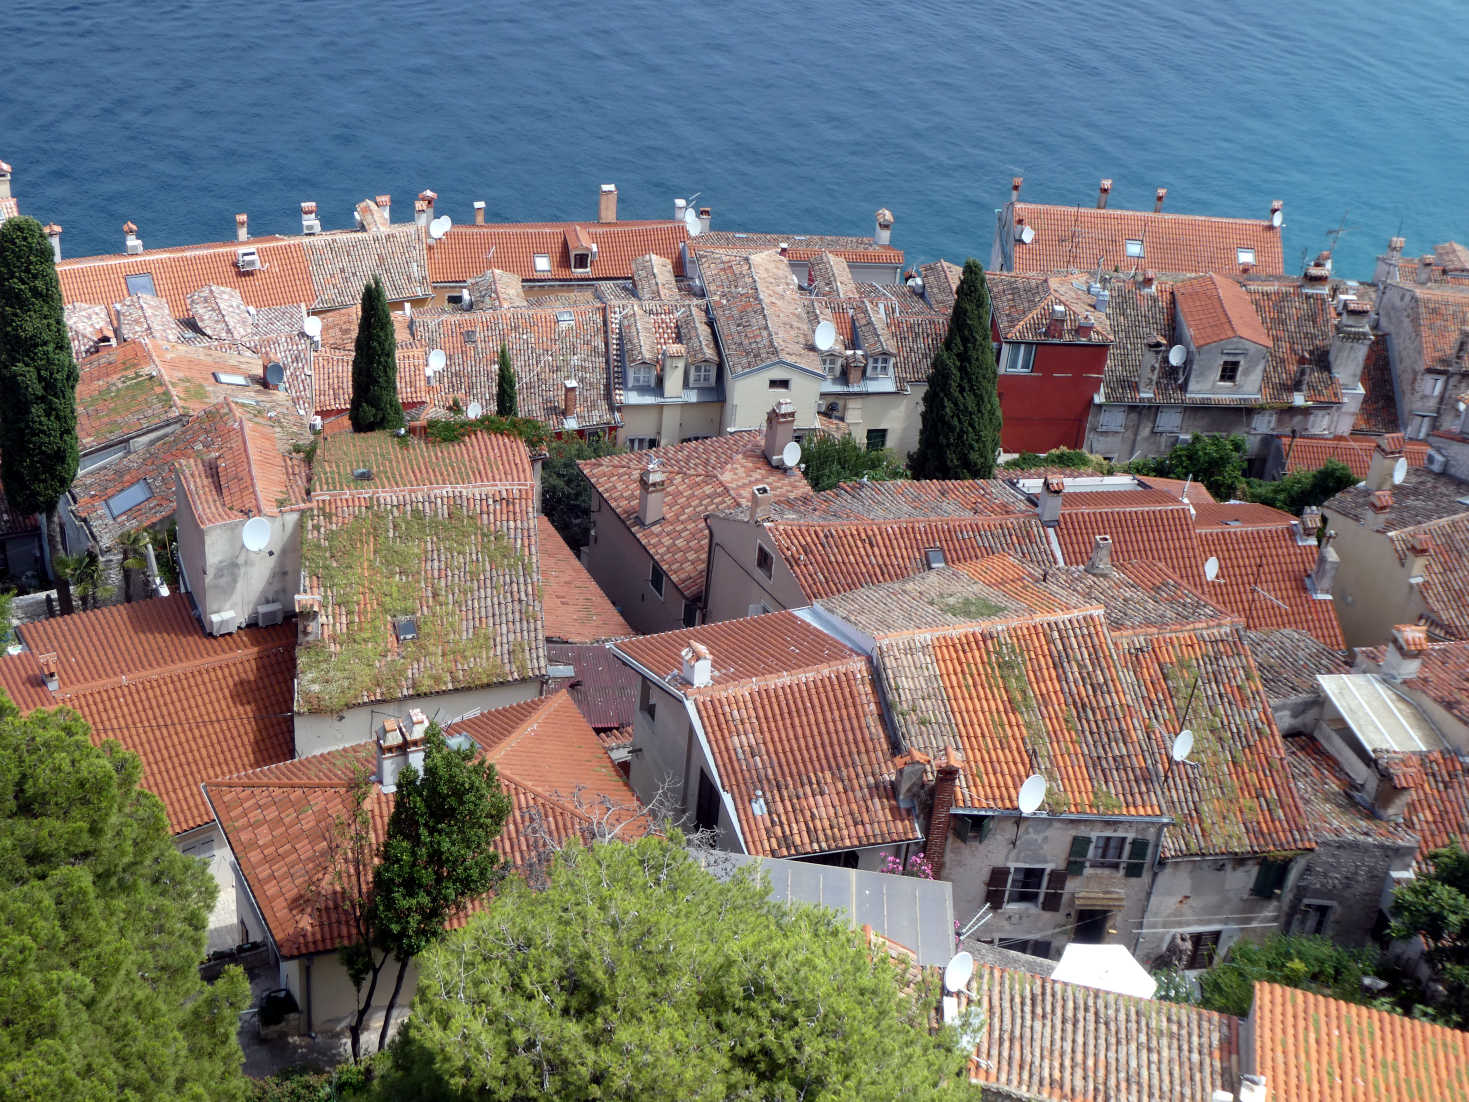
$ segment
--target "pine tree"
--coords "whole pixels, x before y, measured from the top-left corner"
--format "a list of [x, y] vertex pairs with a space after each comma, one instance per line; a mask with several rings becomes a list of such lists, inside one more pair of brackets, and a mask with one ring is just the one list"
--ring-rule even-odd
[[0, 477], [12, 508], [22, 515], [44, 515], [50, 555], [61, 552], [61, 537], [57, 506], [77, 473], [79, 458], [76, 419], [77, 366], [72, 354], [51, 246], [37, 220], [18, 216], [0, 224], [0, 410]]
[[992, 477], [1000, 444], [1001, 414], [997, 385], [997, 371], [990, 328], [990, 302], [982, 266], [972, 258], [965, 264], [945, 342], [935, 357], [924, 400], [918, 446], [908, 459], [913, 477], [923, 479], [967, 479]]
[[404, 426], [404, 416], [397, 390], [396, 342], [392, 319], [382, 281], [376, 276], [364, 288], [352, 370], [352, 394], [349, 416], [354, 431], [396, 430]]
[[518, 417], [518, 404], [515, 374], [510, 359], [507, 346], [502, 342], [499, 352], [496, 398], [496, 412], [499, 417]]

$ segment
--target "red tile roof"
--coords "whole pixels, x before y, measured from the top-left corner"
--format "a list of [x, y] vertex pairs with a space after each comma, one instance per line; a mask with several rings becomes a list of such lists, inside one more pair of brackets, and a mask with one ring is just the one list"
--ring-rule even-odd
[[629, 636], [634, 633], [548, 519], [542, 514], [537, 519], [539, 534], [539, 558], [546, 638], [573, 643], [588, 643]]
[[[774, 501], [810, 494], [810, 487], [799, 471], [774, 469], [763, 455], [763, 432], [749, 431], [638, 452], [582, 461], [578, 465], [591, 483], [685, 598], [692, 599], [702, 594], [709, 539], [704, 521], [706, 514], [748, 505], [753, 487], [766, 484]], [[666, 477], [663, 520], [646, 528], [638, 521], [639, 475], [655, 459]]]
[[1231, 339], [1242, 339], [1268, 348], [1272, 342], [1252, 304], [1249, 296], [1237, 282], [1213, 274], [1175, 284], [1174, 297], [1176, 309], [1188, 328], [1195, 345], [1200, 347]]
[[682, 651], [692, 643], [700, 643], [708, 649], [712, 662], [712, 686], [696, 689], [680, 681], [677, 689], [687, 695], [700, 695], [728, 685], [798, 670], [823, 668], [853, 657], [854, 651], [793, 613], [785, 611], [762, 616], [707, 624], [697, 627], [620, 640], [614, 648], [660, 679], [682, 670]]
[[1469, 1097], [1469, 1034], [1410, 1017], [1337, 1000], [1298, 989], [1258, 981], [1255, 985], [1249, 1033], [1253, 1038], [1251, 1069], [1265, 1079], [1271, 1099], [1280, 1102], [1414, 1102]]
[[[348, 790], [355, 770], [374, 767], [374, 745], [369, 742], [208, 783], [208, 795], [232, 850], [283, 958], [335, 950], [351, 937], [340, 897], [331, 883], [331, 835], [333, 819], [348, 810]], [[593, 733], [564, 693], [490, 711], [449, 729], [470, 735], [495, 766], [514, 807], [494, 847], [518, 867], [541, 860], [542, 834], [557, 842], [590, 835], [606, 804], [630, 807], [636, 800], [609, 761]], [[394, 801], [374, 785], [368, 805], [375, 837], [381, 839]]]
[[904, 253], [891, 245], [878, 245], [869, 237], [830, 235], [755, 233], [727, 231], [714, 231], [689, 239], [688, 245], [690, 252], [721, 252], [739, 254], [775, 250], [783, 243], [788, 245], [787, 260], [809, 261], [823, 253], [828, 253], [848, 263], [902, 265]]
[[[1243, 247], [1255, 250], [1254, 272], [1277, 273], [1284, 271], [1280, 232], [1266, 219], [1239, 219], [1127, 210], [1119, 208], [1097, 209], [1016, 202], [1012, 209], [1016, 224], [1022, 221], [1036, 233], [1030, 244], [1014, 243], [1014, 270], [1043, 273], [1074, 269], [1088, 270], [1100, 263], [1104, 268], [1127, 271], [1140, 266], [1163, 273], [1238, 273], [1243, 269], [1236, 250]], [[1126, 241], [1143, 241], [1143, 257], [1128, 256]]]
[[233, 522], [249, 516], [277, 516], [281, 511], [301, 506], [305, 501], [306, 464], [299, 456], [283, 454], [271, 430], [238, 416], [221, 434], [215, 454], [181, 459], [176, 464], [179, 491], [186, 496], [196, 521], [203, 526]]
[[1247, 629], [1280, 628], [1300, 628], [1335, 650], [1342, 650], [1345, 646], [1332, 600], [1315, 598], [1304, 582], [1315, 566], [1318, 550], [1313, 540], [1300, 546], [1288, 526], [1255, 526], [1200, 528], [1198, 536], [1202, 553], [1219, 561], [1219, 572], [1215, 582], [1202, 584], [1200, 591], [1208, 599], [1244, 618]]
[[1386, 334], [1376, 334], [1369, 348], [1360, 382], [1365, 394], [1354, 421], [1353, 430], [1364, 433], [1395, 433], [1401, 429], [1393, 380]]
[[1318, 840], [1334, 839], [1361, 840], [1377, 843], [1392, 843], [1417, 848], [1417, 838], [1405, 824], [1379, 819], [1353, 797], [1356, 785], [1336, 760], [1311, 737], [1293, 737], [1285, 740], [1288, 762], [1292, 771], [1302, 807]]
[[1461, 846], [1469, 844], [1469, 769], [1452, 749], [1406, 755], [1413, 774], [1412, 792], [1404, 813], [1403, 823], [1420, 841], [1419, 867], [1426, 867], [1429, 853], [1457, 841]]
[[1412, 543], [1416, 538], [1427, 537], [1433, 547], [1424, 572], [1424, 581], [1416, 588], [1426, 607], [1425, 619], [1437, 638], [1469, 640], [1469, 512], [1462, 513], [1392, 533], [1389, 537], [1400, 561], [1406, 561]]
[[158, 370], [148, 341], [130, 341], [81, 359], [78, 364], [79, 376], [77, 387], [77, 430], [82, 452], [102, 447], [111, 442], [179, 418], [182, 412], [166, 380]]
[[598, 732], [604, 743], [630, 743], [641, 677], [615, 656], [609, 648], [601, 645], [547, 643], [547, 659], [550, 666], [562, 665], [573, 667], [574, 677], [552, 681], [552, 690], [567, 689], [572, 699], [587, 720]]
[[[456, 441], [446, 442], [411, 434], [400, 438], [386, 432], [334, 434], [321, 439], [311, 466], [311, 495], [343, 493], [359, 495], [427, 490], [508, 487], [529, 488], [533, 478], [526, 445], [516, 437], [476, 431]], [[359, 480], [353, 472], [366, 469], [372, 477]]]
[[[493, 268], [513, 273], [525, 281], [626, 280], [633, 278], [635, 259], [650, 253], [666, 258], [676, 274], [683, 275], [682, 246], [688, 239], [687, 227], [680, 221], [622, 221], [615, 223], [514, 223], [455, 226], [428, 250], [428, 271], [433, 284], [464, 283]], [[573, 229], [579, 230], [597, 250], [588, 270], [572, 270], [566, 234]], [[537, 271], [534, 257], [539, 254], [549, 257], [549, 271]]]
[[1424, 649], [1419, 672], [1409, 684], [1445, 708], [1463, 723], [1469, 724], [1469, 643], [1463, 642], [1432, 643]]
[[[1373, 452], [1381, 436], [1353, 435], [1324, 438], [1298, 437], [1292, 445], [1289, 437], [1280, 437], [1282, 452], [1288, 452], [1287, 472], [1318, 469], [1332, 458], [1345, 464], [1358, 479], [1365, 479], [1369, 472]], [[1402, 441], [1401, 450], [1411, 467], [1423, 467], [1430, 447], [1424, 441]]]

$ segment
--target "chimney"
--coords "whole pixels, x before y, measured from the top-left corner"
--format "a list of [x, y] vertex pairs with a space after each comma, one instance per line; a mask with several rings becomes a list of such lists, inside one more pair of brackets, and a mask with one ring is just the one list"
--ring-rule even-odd
[[866, 353], [858, 348], [847, 353], [844, 362], [845, 378], [848, 385], [855, 386], [860, 384], [865, 374], [866, 360]]
[[615, 184], [604, 184], [600, 186], [598, 216], [598, 223], [615, 223], [617, 219], [617, 212], [618, 192]]
[[700, 233], [703, 234], [710, 232], [712, 221], [712, 212], [710, 207], [705, 206], [698, 209], [698, 217], [700, 228]]
[[1380, 675], [1394, 681], [1408, 680], [1418, 676], [1428, 641], [1426, 629], [1416, 624], [1394, 625], [1379, 668]]
[[1139, 398], [1151, 398], [1155, 391], [1156, 380], [1161, 369], [1168, 347], [1167, 341], [1156, 335], [1148, 341], [1146, 350], [1140, 362], [1140, 372], [1138, 386]]
[[1374, 755], [1375, 786], [1372, 790], [1370, 810], [1375, 817], [1384, 821], [1401, 822], [1418, 780], [1418, 770], [1410, 755], [1400, 752], [1377, 750]]
[[317, 203], [308, 201], [300, 204], [302, 227], [302, 233], [308, 235], [319, 234], [321, 230], [321, 224], [317, 214]]
[[788, 258], [789, 254], [789, 244], [783, 241], [778, 244], [778, 253], [783, 258]]
[[1314, 264], [1305, 269], [1303, 276], [1303, 283], [1302, 290], [1307, 293], [1325, 294], [1330, 278], [1330, 271], [1322, 266]]
[[681, 673], [682, 679], [689, 685], [696, 688], [708, 687], [712, 682], [712, 657], [707, 647], [698, 642], [692, 642], [681, 651], [682, 664]]
[[1162, 211], [1167, 192], [1167, 187], [1160, 187], [1156, 189], [1154, 213], [1158, 213]]
[[1391, 491], [1387, 489], [1372, 492], [1370, 506], [1374, 513], [1384, 513], [1390, 510], [1393, 504], [1393, 497]]
[[1332, 596], [1332, 590], [1341, 559], [1333, 548], [1326, 542], [1320, 546], [1316, 562], [1308, 578], [1308, 587], [1315, 597], [1324, 599]]
[[563, 416], [567, 419], [576, 418], [578, 381], [573, 378], [564, 379], [563, 388]]
[[415, 224], [421, 228], [426, 229], [431, 218], [431, 208], [429, 203], [421, 197], [414, 202], [415, 220]]
[[248, 221], [248, 215], [244, 211], [235, 215], [237, 241], [244, 242], [249, 240]]
[[960, 760], [951, 746], [946, 748], [943, 761], [937, 766], [924, 853], [935, 880], [941, 877], [950, 829], [950, 820], [960, 766]]
[[1046, 338], [1052, 340], [1058, 340], [1062, 337], [1067, 314], [1066, 307], [1060, 301], [1052, 302], [1050, 314], [1045, 331]]
[[1432, 254], [1426, 254], [1420, 258], [1415, 273], [1416, 283], [1425, 285], [1431, 282], [1432, 276], [1432, 268], [1434, 259]]
[[57, 653], [47, 653], [38, 656], [37, 660], [41, 670], [46, 687], [53, 693], [59, 691], [59, 657]]
[[666, 487], [666, 476], [660, 468], [650, 465], [639, 474], [639, 499], [638, 518], [641, 525], [645, 528], [655, 525], [663, 518], [663, 506]]
[[1019, 176], [1012, 177], [1011, 190], [1011, 202], [1018, 201], [1023, 182], [1023, 177]]
[[379, 210], [381, 215], [381, 221], [384, 226], [391, 225], [391, 199], [390, 195], [383, 194], [375, 197], [375, 203]]
[[685, 381], [687, 358], [685, 346], [676, 342], [664, 347], [661, 352], [662, 389], [664, 398], [674, 398], [682, 396]]
[[1433, 553], [1433, 542], [1427, 533], [1420, 532], [1414, 534], [1408, 545], [1407, 563], [1410, 582], [1418, 582], [1424, 577], [1427, 565]]
[[1043, 481], [1037, 500], [1037, 510], [1039, 519], [1044, 527], [1054, 528], [1059, 526], [1063, 492], [1064, 492], [1064, 479], [1059, 476], [1047, 476]]
[[132, 255], [141, 254], [144, 250], [143, 243], [138, 236], [138, 228], [132, 221], [124, 222], [122, 229], [125, 235], [125, 253]]
[[1112, 189], [1112, 180], [1108, 178], [1100, 179], [1098, 196], [1096, 205], [1097, 209], [1106, 209], [1108, 204], [1109, 196]]
[[7, 198], [11, 197], [11, 189], [12, 167], [4, 161], [0, 161], [0, 198]]
[[1095, 322], [1093, 317], [1089, 313], [1079, 316], [1076, 327], [1076, 334], [1078, 339], [1082, 341], [1089, 341], [1093, 332]]
[[881, 208], [875, 212], [875, 221], [874, 244], [881, 246], [886, 246], [890, 244], [892, 227], [894, 221], [894, 217], [891, 211], [885, 208]]
[[426, 738], [429, 722], [424, 712], [417, 707], [408, 711], [409, 725], [405, 732], [405, 741], [411, 751], [416, 746], [422, 746]]
[[1399, 236], [1390, 238], [1387, 251], [1387, 257], [1388, 261], [1395, 265], [1400, 261], [1406, 244], [1405, 238]]
[[764, 447], [764, 455], [772, 467], [783, 467], [782, 454], [786, 446], [795, 440], [795, 411], [791, 400], [782, 398], [767, 414]]
[[1152, 270], [1144, 270], [1141, 275], [1141, 288], [1144, 293], [1156, 293], [1156, 273]]
[[50, 223], [44, 227], [44, 231], [51, 243], [54, 261], [58, 263], [62, 260], [61, 253], [60, 238], [63, 231], [61, 225], [54, 223]]
[[376, 757], [377, 761], [376, 778], [384, 794], [395, 793], [400, 774], [409, 764], [408, 750], [401, 722], [397, 717], [387, 716], [383, 721], [377, 732]]
[[1368, 474], [1365, 481], [1368, 489], [1374, 491], [1390, 490], [1393, 484], [1392, 477], [1397, 460], [1402, 457], [1401, 449], [1379, 440], [1374, 448]]
[[1329, 353], [1330, 370], [1344, 390], [1356, 388], [1359, 384], [1373, 336], [1367, 321], [1371, 306], [1366, 302], [1355, 300], [1344, 303], [1341, 316], [1334, 327]]
[[770, 490], [768, 486], [762, 484], [752, 487], [748, 519], [750, 523], [755, 524], [764, 520], [769, 515], [770, 499]]
[[1316, 543], [1316, 536], [1320, 529], [1322, 516], [1320, 509], [1315, 506], [1308, 506], [1303, 509], [1300, 518], [1292, 522], [1292, 529], [1298, 545], [1304, 546]]
[[1095, 538], [1094, 546], [1084, 570], [1089, 574], [1100, 577], [1108, 577], [1113, 574], [1113, 570], [1111, 557], [1112, 543], [1110, 536], [1098, 534]]
[[474, 213], [474, 222], [478, 225], [485, 225], [485, 212], [486, 202], [482, 201], [474, 201], [473, 205]]
[[419, 194], [418, 199], [426, 202], [428, 218], [431, 221], [433, 217], [434, 207], [437, 198], [437, 194], [431, 190], [426, 189]]

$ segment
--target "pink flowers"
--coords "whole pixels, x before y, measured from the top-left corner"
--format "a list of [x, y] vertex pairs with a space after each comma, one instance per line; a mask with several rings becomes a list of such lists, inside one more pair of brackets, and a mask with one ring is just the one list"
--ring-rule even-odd
[[932, 867], [923, 853], [912, 854], [905, 865], [896, 855], [884, 852], [880, 871], [895, 875], [905, 875], [930, 880], [934, 879]]

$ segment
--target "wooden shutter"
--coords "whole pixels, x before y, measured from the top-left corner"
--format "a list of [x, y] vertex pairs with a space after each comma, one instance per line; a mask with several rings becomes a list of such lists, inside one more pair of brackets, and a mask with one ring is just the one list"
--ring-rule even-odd
[[1068, 864], [1066, 870], [1069, 875], [1081, 875], [1085, 873], [1087, 860], [1091, 845], [1091, 836], [1078, 836], [1073, 837], [1070, 848]]
[[967, 843], [970, 839], [974, 821], [969, 816], [959, 815], [952, 815], [950, 819], [950, 828], [952, 837], [963, 843]]
[[1130, 878], [1141, 878], [1145, 873], [1150, 847], [1150, 841], [1145, 837], [1134, 837], [1130, 842], [1125, 875]]
[[1054, 912], [1061, 909], [1063, 892], [1068, 876], [1066, 869], [1052, 869], [1048, 874], [1042, 899], [1042, 910]]
[[992, 869], [988, 879], [986, 891], [986, 901], [995, 911], [1004, 907], [1010, 872], [1009, 866], [997, 866]]

